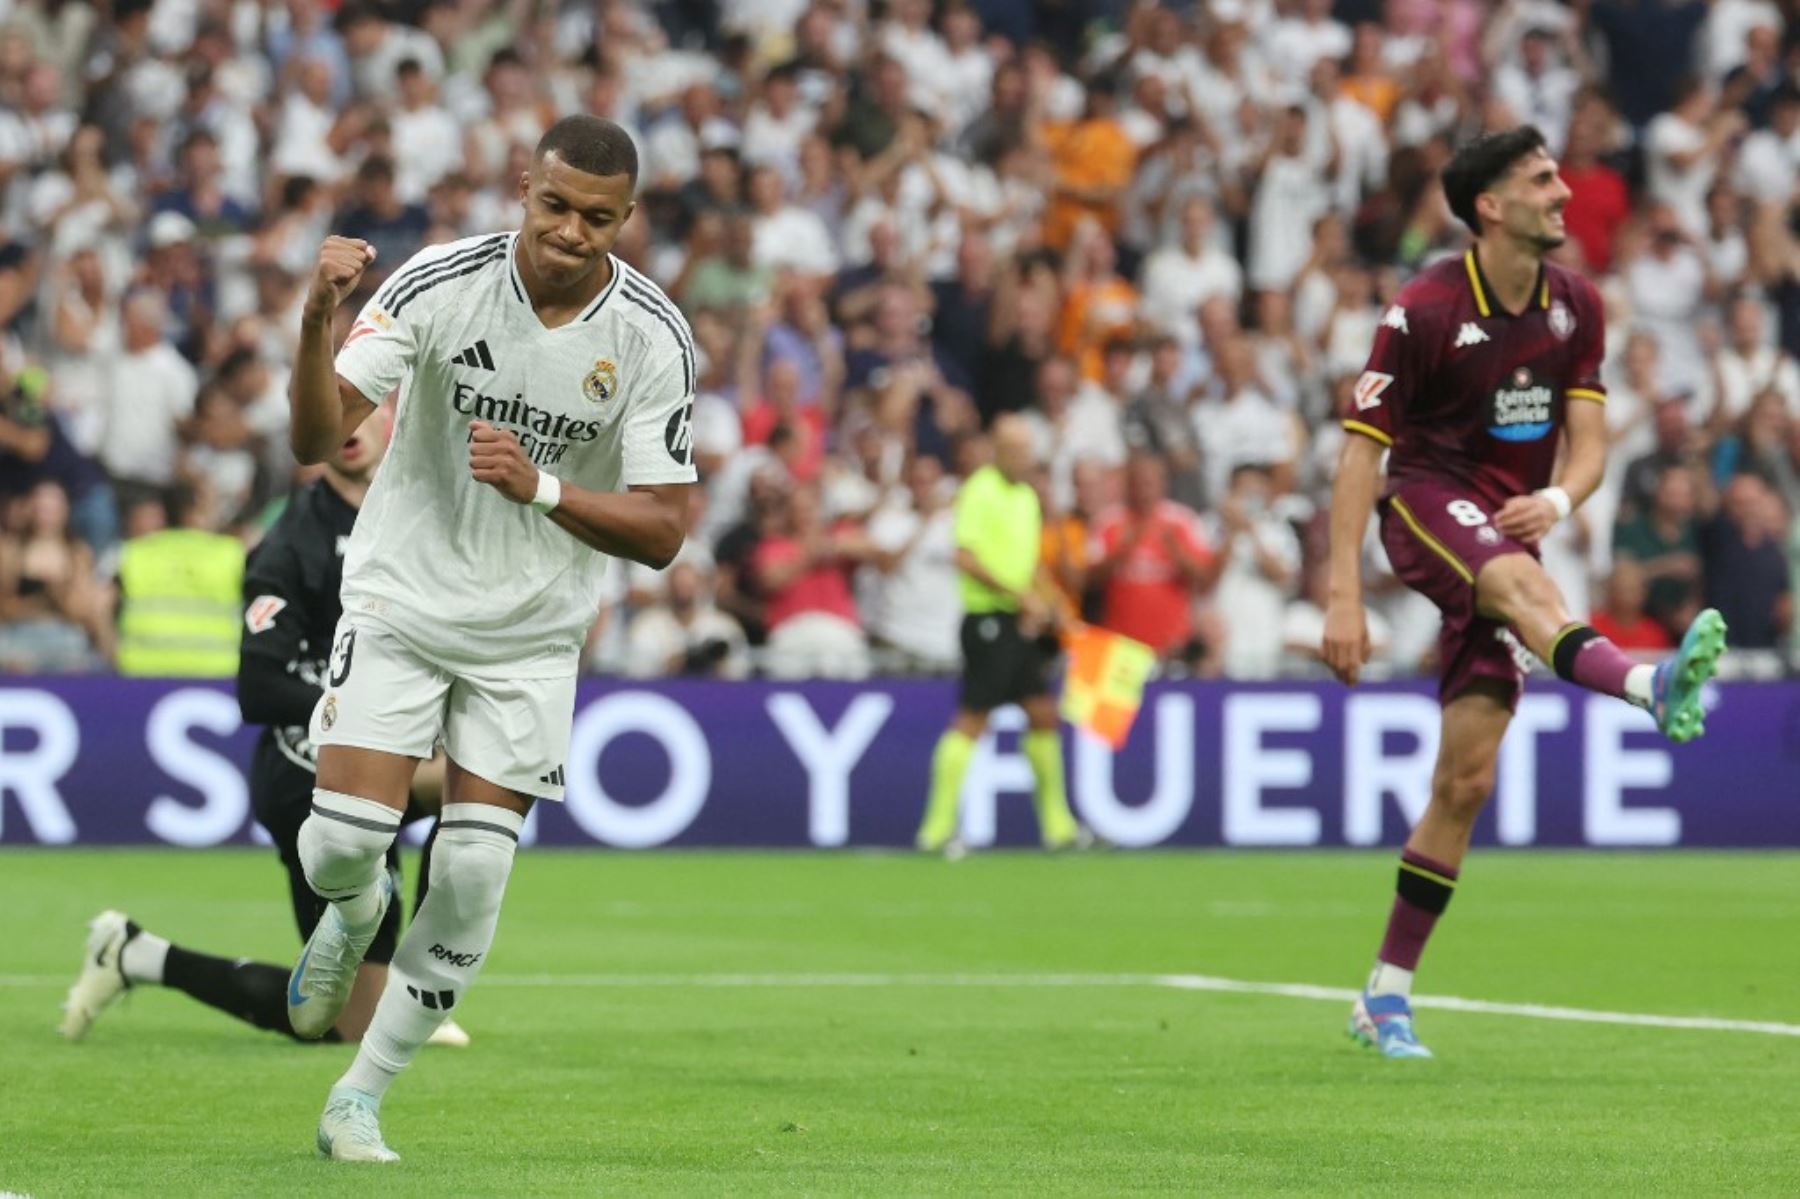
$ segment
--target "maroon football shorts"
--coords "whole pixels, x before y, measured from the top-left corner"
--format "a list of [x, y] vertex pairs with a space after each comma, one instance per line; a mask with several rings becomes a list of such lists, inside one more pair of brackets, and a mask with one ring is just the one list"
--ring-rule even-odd
[[1494, 509], [1485, 501], [1449, 483], [1423, 480], [1401, 483], [1393, 493], [1381, 501], [1381, 537], [1396, 575], [1409, 587], [1430, 599], [1443, 614], [1439, 637], [1440, 702], [1449, 702], [1480, 679], [1493, 680], [1503, 686], [1509, 708], [1516, 707], [1527, 669], [1505, 624], [1477, 613], [1474, 582], [1483, 566], [1495, 558], [1516, 552], [1538, 557], [1535, 549], [1505, 536], [1493, 525]]

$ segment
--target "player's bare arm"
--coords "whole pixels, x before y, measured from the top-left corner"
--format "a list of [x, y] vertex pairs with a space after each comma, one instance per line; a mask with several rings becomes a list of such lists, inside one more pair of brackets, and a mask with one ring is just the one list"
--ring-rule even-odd
[[[1559, 505], [1566, 499], [1569, 512], [1578, 509], [1598, 488], [1604, 472], [1608, 440], [1603, 404], [1586, 400], [1569, 401], [1565, 422], [1566, 442], [1565, 458], [1556, 488], [1510, 499], [1495, 516], [1495, 525], [1504, 534], [1526, 544], [1536, 544], [1566, 514]], [[1560, 489], [1563, 498], [1554, 498], [1548, 493]]]
[[[662, 569], [671, 564], [686, 538], [689, 483], [634, 486], [624, 493], [595, 491], [562, 482], [557, 504], [547, 517], [595, 551]], [[530, 504], [538, 495], [540, 471], [524, 452], [515, 434], [480, 420], [471, 423], [470, 468], [475, 480], [490, 485], [515, 504]]]
[[1325, 663], [1342, 683], [1353, 685], [1372, 652], [1362, 594], [1361, 547], [1380, 487], [1382, 457], [1387, 448], [1368, 436], [1353, 433], [1345, 439], [1334, 481], [1330, 521], [1329, 591], [1322, 654]]
[[376, 405], [336, 373], [332, 340], [336, 308], [353, 293], [377, 253], [373, 245], [359, 239], [329, 236], [321, 246], [318, 263], [303, 307], [301, 337], [290, 385], [290, 446], [300, 463], [311, 465], [324, 462], [352, 436]]

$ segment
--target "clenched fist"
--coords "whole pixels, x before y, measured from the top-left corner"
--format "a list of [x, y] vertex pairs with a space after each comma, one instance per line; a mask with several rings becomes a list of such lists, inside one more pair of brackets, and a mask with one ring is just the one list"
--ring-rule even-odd
[[318, 319], [329, 317], [348, 296], [353, 293], [366, 269], [376, 258], [375, 247], [360, 239], [328, 236], [321, 246], [317, 265], [305, 303], [305, 315]]
[[478, 420], [472, 422], [469, 442], [471, 473], [477, 481], [491, 485], [510, 501], [525, 505], [536, 497], [539, 470], [527, 457], [515, 435]]

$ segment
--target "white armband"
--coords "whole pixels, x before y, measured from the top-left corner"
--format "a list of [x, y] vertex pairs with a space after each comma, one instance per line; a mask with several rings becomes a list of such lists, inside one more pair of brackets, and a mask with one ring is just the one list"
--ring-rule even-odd
[[528, 505], [538, 513], [547, 514], [557, 507], [561, 500], [561, 484], [559, 478], [547, 471], [539, 470], [536, 493]]
[[1536, 495], [1549, 501], [1555, 510], [1557, 520], [1561, 521], [1569, 517], [1573, 509], [1571, 498], [1563, 488], [1554, 486], [1541, 489], [1535, 492]]

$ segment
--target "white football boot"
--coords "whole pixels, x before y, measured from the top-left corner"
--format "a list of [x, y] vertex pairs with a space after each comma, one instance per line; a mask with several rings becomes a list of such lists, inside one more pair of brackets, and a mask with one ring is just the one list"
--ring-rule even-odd
[[379, 1126], [379, 1101], [365, 1093], [345, 1086], [333, 1086], [321, 1117], [316, 1136], [317, 1149], [324, 1156], [336, 1161], [395, 1162], [401, 1158], [384, 1143]]
[[59, 1029], [62, 1035], [73, 1042], [82, 1039], [106, 1008], [116, 1001], [131, 985], [124, 975], [121, 958], [122, 950], [137, 930], [125, 914], [114, 910], [102, 911], [90, 923], [81, 972], [69, 990], [63, 1006], [65, 1013]]

